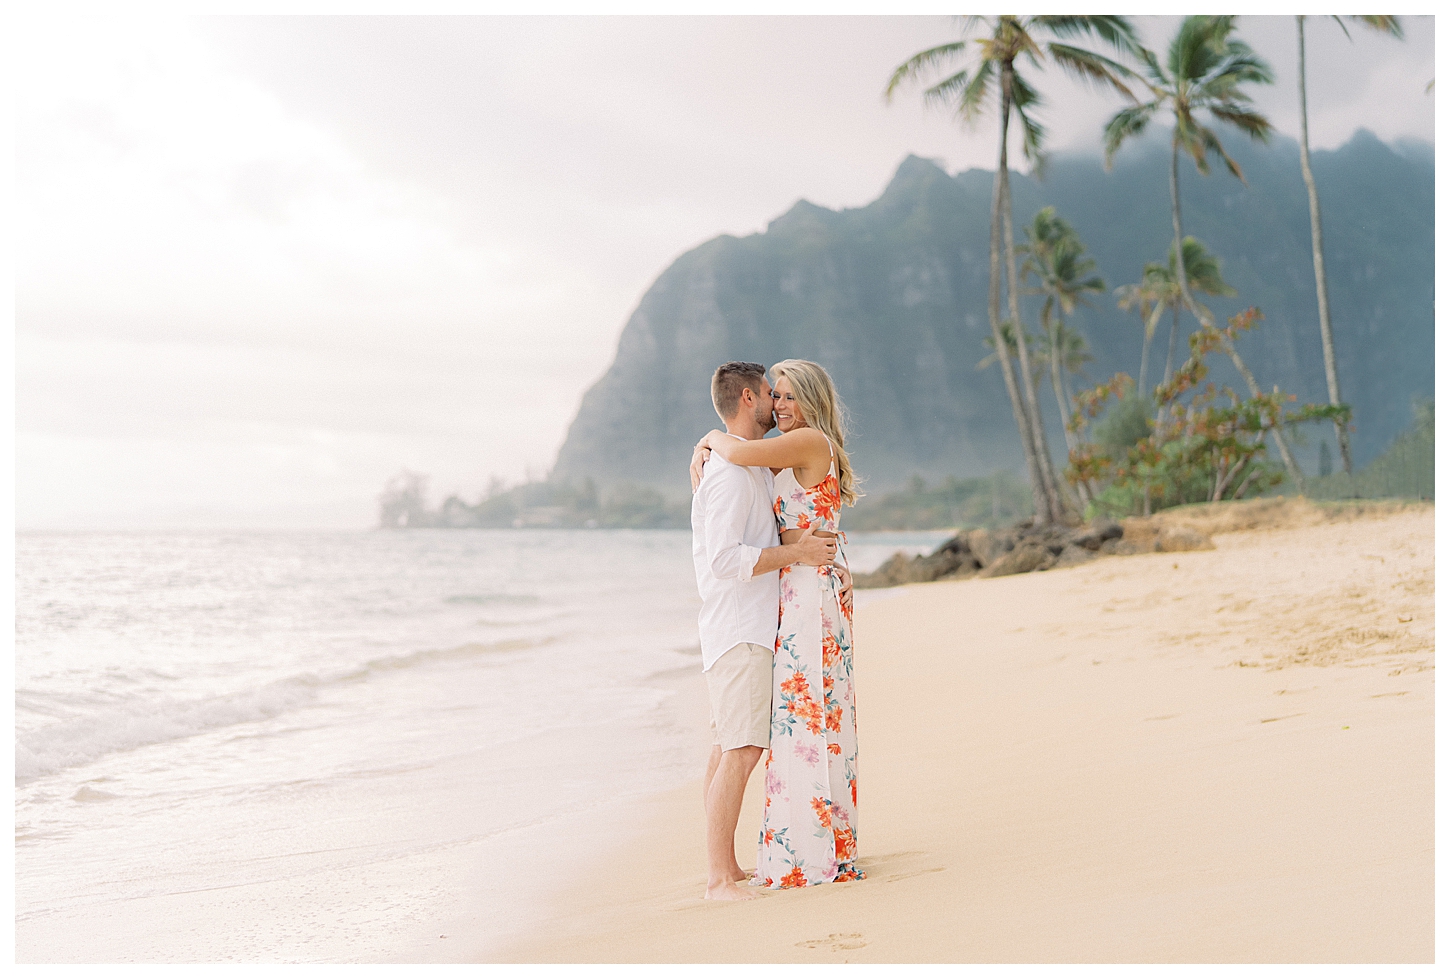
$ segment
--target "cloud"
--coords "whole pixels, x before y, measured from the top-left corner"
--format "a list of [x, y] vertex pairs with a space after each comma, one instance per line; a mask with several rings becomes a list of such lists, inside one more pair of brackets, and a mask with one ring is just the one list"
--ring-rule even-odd
[[[680, 253], [720, 233], [752, 234], [803, 197], [828, 207], [861, 206], [875, 198], [907, 152], [940, 160], [950, 169], [994, 165], [997, 137], [988, 119], [973, 129], [923, 107], [914, 91], [887, 105], [881, 93], [892, 67], [910, 54], [955, 35], [954, 23], [942, 17], [616, 18], [114, 18], [35, 22], [17, 64], [17, 514], [21, 526], [317, 521], [334, 512], [354, 526], [369, 522], [376, 488], [402, 464], [433, 474], [435, 488], [475, 495], [493, 472], [514, 480], [547, 469], [586, 387], [607, 367], [625, 319], [653, 279]], [[1310, 81], [1316, 145], [1334, 145], [1365, 124], [1383, 138], [1434, 133], [1422, 76], [1433, 69], [1432, 21], [1413, 20], [1406, 44], [1357, 34], [1352, 46], [1326, 18], [1311, 19]], [[1086, 91], [1054, 71], [1042, 74], [1053, 148], [1092, 151], [1115, 100]], [[1280, 128], [1294, 132], [1292, 20], [1245, 17], [1245, 33], [1273, 61], [1282, 79], [1261, 101]], [[1160, 48], [1174, 21], [1139, 18]]]

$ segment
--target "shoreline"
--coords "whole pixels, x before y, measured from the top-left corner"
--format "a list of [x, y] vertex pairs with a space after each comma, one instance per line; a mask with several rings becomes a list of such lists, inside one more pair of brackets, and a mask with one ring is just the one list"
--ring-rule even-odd
[[[555, 898], [545, 919], [504, 949], [459, 943], [460, 961], [555, 962], [887, 961], [892, 962], [1420, 962], [1433, 960], [1433, 506], [1342, 522], [1215, 535], [1216, 550], [1107, 558], [1082, 567], [994, 579], [910, 585], [863, 601], [856, 623], [862, 770], [862, 882], [766, 894], [759, 900], [721, 906], [702, 901], [700, 781], [621, 805], [618, 837]], [[759, 769], [747, 790], [737, 842], [744, 866], [752, 863], [761, 795]]]

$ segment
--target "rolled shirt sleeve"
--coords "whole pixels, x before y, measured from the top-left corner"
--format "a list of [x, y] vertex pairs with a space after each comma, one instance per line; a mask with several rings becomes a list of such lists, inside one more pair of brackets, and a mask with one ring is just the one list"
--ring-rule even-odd
[[718, 579], [749, 581], [763, 549], [743, 542], [750, 510], [749, 474], [744, 468], [724, 467], [707, 487], [702, 484], [701, 491], [710, 493], [706, 542], [707, 557], [711, 573]]

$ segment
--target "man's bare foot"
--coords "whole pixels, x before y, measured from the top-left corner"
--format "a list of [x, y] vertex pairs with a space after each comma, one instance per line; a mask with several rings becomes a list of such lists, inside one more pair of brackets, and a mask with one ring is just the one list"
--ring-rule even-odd
[[715, 885], [707, 887], [704, 897], [708, 900], [748, 900], [758, 898], [758, 894], [742, 889], [733, 881], [724, 881]]

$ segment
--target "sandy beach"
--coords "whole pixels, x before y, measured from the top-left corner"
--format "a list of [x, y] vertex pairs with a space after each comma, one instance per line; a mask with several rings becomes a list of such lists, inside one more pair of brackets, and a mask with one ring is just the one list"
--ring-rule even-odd
[[[503, 951], [458, 941], [439, 958], [542, 962], [1431, 962], [1434, 956], [1433, 762], [1434, 514], [1431, 504], [1334, 513], [1299, 501], [1196, 512], [1215, 550], [1104, 558], [1083, 566], [1002, 578], [913, 585], [868, 596], [856, 620], [863, 882], [765, 894], [758, 901], [705, 903], [700, 783], [627, 804], [598, 850], [535, 931]], [[747, 795], [738, 840], [743, 866], [752, 866], [762, 791], [758, 770]], [[701, 751], [706, 740], [703, 680], [686, 682], [681, 711], [696, 711]]]

